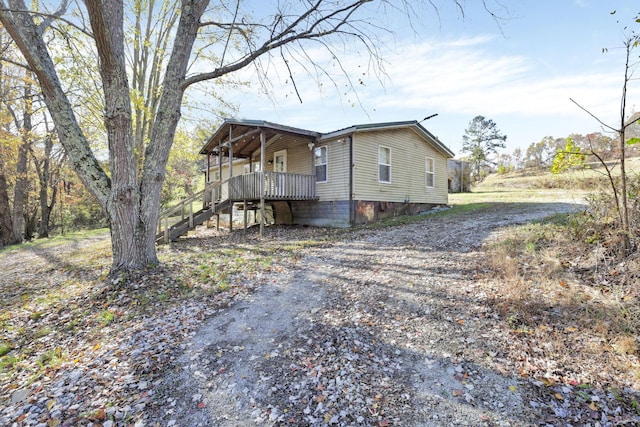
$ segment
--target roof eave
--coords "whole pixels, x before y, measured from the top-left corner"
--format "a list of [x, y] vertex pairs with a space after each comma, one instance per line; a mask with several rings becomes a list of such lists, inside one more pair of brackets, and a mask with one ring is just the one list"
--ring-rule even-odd
[[447, 146], [425, 128], [416, 120], [393, 122], [370, 124], [356, 125], [325, 134], [322, 134], [318, 140], [321, 141], [337, 138], [359, 132], [387, 130], [402, 128], [411, 128], [418, 131], [425, 139], [430, 140], [432, 144], [448, 158], [453, 158], [454, 154]]
[[259, 128], [267, 128], [276, 131], [300, 135], [306, 137], [317, 139], [321, 134], [318, 132], [308, 130], [279, 124], [261, 120], [238, 119], [228, 118], [223, 121], [223, 122], [216, 131], [207, 141], [199, 152], [201, 154], [206, 154], [212, 150], [214, 146], [211, 144], [215, 141], [223, 134], [227, 134], [227, 126], [234, 126], [232, 125], [245, 126]]
[[431, 139], [435, 146], [448, 158], [453, 158], [455, 155], [450, 149], [435, 136], [425, 128], [418, 122], [416, 120], [415, 126], [418, 130], [430, 139]]

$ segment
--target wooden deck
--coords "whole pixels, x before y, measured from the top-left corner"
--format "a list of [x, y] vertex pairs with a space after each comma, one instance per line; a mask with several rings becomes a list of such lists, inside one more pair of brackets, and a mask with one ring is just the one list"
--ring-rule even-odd
[[298, 174], [275, 172], [255, 172], [232, 177], [224, 181], [207, 183], [205, 189], [165, 211], [161, 212], [158, 223], [157, 241], [170, 241], [186, 233], [212, 216], [231, 209], [234, 203], [241, 202], [257, 203], [255, 202], [317, 200], [315, 175]]
[[233, 201], [244, 201], [259, 200], [263, 198], [266, 200], [313, 200], [317, 199], [316, 194], [315, 175], [296, 174], [276, 172], [255, 172], [253, 173], [232, 177], [229, 181], [229, 199]]
[[205, 195], [204, 201], [205, 205], [223, 203], [226, 199], [232, 202], [251, 201], [297, 200], [317, 200], [315, 180], [315, 175], [296, 174], [276, 172], [256, 172], [232, 177], [227, 180], [216, 183], [209, 183], [210, 189]]

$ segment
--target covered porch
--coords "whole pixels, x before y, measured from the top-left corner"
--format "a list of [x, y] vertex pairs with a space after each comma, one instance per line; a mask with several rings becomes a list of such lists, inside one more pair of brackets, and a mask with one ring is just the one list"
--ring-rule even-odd
[[314, 149], [319, 133], [263, 121], [227, 119], [209, 139], [199, 153], [206, 156], [205, 177], [206, 187], [203, 200], [203, 207], [211, 210], [212, 215], [216, 215], [217, 226], [220, 222], [220, 215], [228, 213], [230, 227], [232, 227], [234, 204], [244, 211], [244, 225], [247, 226], [247, 210], [258, 211], [261, 236], [264, 230], [267, 204], [274, 202], [317, 200]]

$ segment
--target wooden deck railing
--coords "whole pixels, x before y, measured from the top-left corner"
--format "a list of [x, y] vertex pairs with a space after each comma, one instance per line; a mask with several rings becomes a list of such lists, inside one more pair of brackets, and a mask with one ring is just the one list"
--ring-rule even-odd
[[[207, 184], [204, 189], [183, 200], [178, 204], [160, 212], [158, 222], [158, 233], [163, 233], [167, 242], [170, 227], [176, 223], [189, 217], [189, 227], [193, 228], [193, 217], [194, 213], [207, 206], [213, 200], [219, 203], [221, 196], [221, 182], [213, 182]], [[195, 203], [198, 207], [194, 208]]]
[[194, 214], [205, 208], [210, 208], [212, 213], [216, 213], [215, 206], [226, 201], [234, 202], [243, 201], [257, 201], [261, 199], [264, 190], [264, 200], [312, 200], [316, 199], [315, 175], [295, 174], [275, 172], [255, 172], [248, 174], [232, 177], [226, 180], [207, 183], [204, 189], [168, 209], [161, 211], [158, 220], [158, 233], [164, 235], [164, 240], [169, 241], [169, 229], [177, 223], [188, 218], [189, 228], [194, 228]]
[[315, 175], [296, 174], [276, 172], [256, 172], [252, 173], [233, 177], [229, 179], [228, 198], [233, 201], [250, 200], [258, 200], [261, 198], [262, 190], [264, 190], [264, 198], [268, 200], [311, 200], [316, 199], [316, 194]]

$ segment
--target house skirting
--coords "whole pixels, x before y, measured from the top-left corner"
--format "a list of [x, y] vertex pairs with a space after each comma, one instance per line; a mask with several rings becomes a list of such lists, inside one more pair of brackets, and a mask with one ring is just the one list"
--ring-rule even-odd
[[292, 201], [290, 204], [292, 216], [292, 223], [299, 225], [309, 225], [325, 227], [350, 227], [350, 221], [349, 201]]
[[412, 215], [427, 211], [439, 205], [430, 203], [381, 202], [377, 201], [359, 201], [353, 201], [353, 220], [351, 214], [349, 201], [308, 201], [290, 202], [292, 224], [337, 227], [346, 227], [374, 222], [395, 216]]
[[422, 203], [389, 202], [371, 201], [354, 201], [354, 222], [356, 225], [374, 222], [397, 216], [408, 215], [413, 215], [427, 211], [437, 206], [438, 204]]

